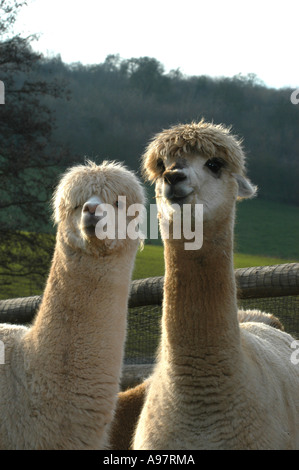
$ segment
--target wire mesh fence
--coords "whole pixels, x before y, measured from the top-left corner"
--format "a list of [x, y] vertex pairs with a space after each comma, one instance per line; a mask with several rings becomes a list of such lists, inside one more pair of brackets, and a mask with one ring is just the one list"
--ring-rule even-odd
[[273, 314], [279, 318], [284, 327], [285, 331], [294, 336], [297, 340], [299, 337], [299, 295], [297, 296], [289, 296], [273, 297], [257, 299], [244, 299], [239, 302], [240, 307], [246, 309], [258, 309], [265, 312]]
[[[143, 307], [133, 308], [129, 309], [128, 320], [128, 329], [125, 353], [125, 364], [141, 364], [154, 363], [160, 336], [160, 321], [162, 313], [162, 307], [159, 305], [149, 305]], [[239, 307], [245, 309], [256, 309], [273, 314], [279, 318], [285, 329], [289, 333], [297, 339], [299, 338], [299, 296], [293, 296], [273, 297], [258, 299], [247, 299], [239, 300]]]
[[136, 308], [130, 308], [128, 314], [128, 322], [127, 337], [125, 349], [125, 364], [146, 364], [155, 362], [156, 351], [159, 343], [160, 333], [160, 322], [162, 311], [161, 305], [150, 305]]

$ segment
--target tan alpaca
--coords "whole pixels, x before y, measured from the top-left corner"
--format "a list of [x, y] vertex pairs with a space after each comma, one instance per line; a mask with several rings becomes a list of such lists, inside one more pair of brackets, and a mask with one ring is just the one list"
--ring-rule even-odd
[[113, 420], [109, 432], [109, 450], [131, 450], [132, 442], [137, 422], [145, 400], [146, 394], [149, 384], [149, 380], [145, 380], [145, 381], [132, 388], [119, 393], [116, 406]]
[[[151, 378], [150, 377], [143, 382], [132, 388], [119, 392], [113, 419], [109, 432], [109, 450], [131, 450], [133, 440], [136, 426], [141, 412], [150, 383]], [[273, 315], [262, 312], [258, 310], [238, 310], [238, 322], [260, 322], [268, 324], [283, 331], [284, 327], [278, 318]]]
[[[100, 212], [103, 203], [113, 205], [116, 212], [121, 209], [117, 206], [118, 196], [127, 196], [127, 207], [134, 203], [144, 204], [143, 190], [135, 175], [119, 164], [106, 162], [99, 166], [90, 162], [86, 165], [74, 167], [63, 176], [54, 195], [54, 210], [55, 220], [58, 225], [56, 245], [50, 272], [39, 311], [32, 327], [13, 326], [6, 324], [0, 326], [0, 339], [5, 345], [5, 364], [0, 364], [0, 449], [104, 449], [117, 397], [126, 331], [126, 311], [132, 270], [139, 241], [131, 239], [98, 239], [95, 227], [106, 215]], [[124, 219], [126, 224], [138, 219], [131, 216]]]
[[[115, 412], [109, 432], [109, 450], [131, 450], [132, 444], [137, 423], [144, 404], [145, 398], [150, 385], [150, 377], [143, 382], [132, 388], [119, 392]], [[258, 310], [238, 310], [238, 320], [240, 323], [245, 322], [260, 322], [268, 324], [283, 331], [284, 327], [278, 318], [273, 315], [262, 312]]]
[[200, 250], [185, 250], [185, 239], [164, 238], [165, 278], [162, 323], [162, 335], [156, 367], [150, 379], [143, 406], [133, 441], [133, 449], [299, 449], [299, 367], [291, 362], [293, 337], [262, 322], [239, 322], [233, 261], [233, 232], [237, 197], [251, 197], [255, 190], [245, 176], [245, 159], [240, 143], [224, 127], [202, 122], [176, 126], [157, 135], [148, 147], [143, 160], [144, 171], [149, 180], [156, 182], [156, 193], [162, 236], [168, 219], [171, 225], [177, 210], [172, 204], [203, 204], [203, 244]]

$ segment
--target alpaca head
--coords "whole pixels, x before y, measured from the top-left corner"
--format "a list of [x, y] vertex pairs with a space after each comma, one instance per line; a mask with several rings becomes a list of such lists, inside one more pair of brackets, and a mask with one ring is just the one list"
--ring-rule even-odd
[[238, 197], [243, 198], [252, 197], [255, 193], [256, 189], [245, 176], [245, 157], [240, 143], [224, 126], [201, 122], [175, 126], [156, 135], [147, 148], [143, 156], [143, 171], [146, 178], [151, 182], [155, 182], [158, 211], [161, 217], [165, 217], [172, 221], [176, 208], [190, 203], [194, 210], [195, 204], [203, 204], [203, 222], [217, 221], [221, 223], [233, 212], [233, 207]]
[[[137, 247], [139, 240], [137, 227], [141, 217], [145, 201], [143, 188], [135, 175], [120, 163], [104, 161], [100, 166], [88, 160], [85, 165], [74, 166], [65, 172], [60, 181], [53, 196], [54, 219], [65, 240], [72, 248], [101, 253], [104, 252], [108, 253], [116, 250], [124, 245]], [[131, 231], [126, 230], [131, 223]]]

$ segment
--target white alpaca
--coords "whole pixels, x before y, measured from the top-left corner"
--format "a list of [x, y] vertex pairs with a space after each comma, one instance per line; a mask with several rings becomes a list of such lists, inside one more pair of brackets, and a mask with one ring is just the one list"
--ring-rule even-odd
[[[165, 276], [161, 342], [156, 367], [146, 384], [145, 400], [135, 433], [132, 449], [299, 449], [299, 367], [292, 363], [291, 336], [262, 322], [239, 322], [233, 261], [233, 234], [236, 197], [251, 197], [256, 190], [244, 176], [244, 155], [240, 144], [224, 127], [202, 122], [176, 126], [157, 135], [147, 148], [143, 162], [145, 172], [149, 180], [156, 182], [156, 192], [161, 228], [165, 222], [165, 214], [172, 224], [174, 210], [171, 204], [203, 204], [203, 244], [201, 249], [196, 251], [183, 250], [186, 240], [164, 239]], [[262, 318], [259, 312], [252, 317]]]
[[[100, 449], [105, 447], [107, 433], [113, 414], [118, 390], [126, 331], [126, 312], [131, 276], [139, 239], [100, 239], [95, 235], [102, 220], [102, 233], [105, 232], [104, 220], [107, 215], [101, 212], [104, 203], [114, 206], [116, 212], [122, 210], [118, 205], [118, 196], [126, 196], [127, 207], [134, 203], [144, 204], [143, 189], [134, 174], [120, 164], [105, 162], [100, 166], [89, 162], [85, 165], [73, 167], [62, 177], [54, 196], [54, 216], [58, 226], [55, 251], [42, 302], [33, 325], [29, 328], [4, 324], [0, 325], [0, 337], [5, 349], [5, 363], [0, 365], [0, 449]], [[136, 222], [138, 217], [125, 217], [125, 224]]]

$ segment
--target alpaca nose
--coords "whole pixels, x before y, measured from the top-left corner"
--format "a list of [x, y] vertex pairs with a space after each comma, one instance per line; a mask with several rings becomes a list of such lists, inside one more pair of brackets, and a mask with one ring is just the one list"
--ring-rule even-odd
[[96, 197], [93, 197], [84, 203], [82, 211], [87, 213], [87, 212], [91, 214], [95, 214], [96, 208], [99, 207], [97, 206], [103, 202], [98, 198]]
[[164, 172], [163, 176], [165, 182], [171, 185], [174, 185], [186, 180], [186, 176], [184, 173], [184, 172], [176, 170], [177, 171], [168, 171]]
[[89, 212], [90, 214], [94, 214], [98, 205], [99, 204], [92, 203], [88, 203], [88, 202], [84, 204], [83, 208], [83, 212]]

